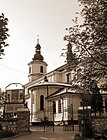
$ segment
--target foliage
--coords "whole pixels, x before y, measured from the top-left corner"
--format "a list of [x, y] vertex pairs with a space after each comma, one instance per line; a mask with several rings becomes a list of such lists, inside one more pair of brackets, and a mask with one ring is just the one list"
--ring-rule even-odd
[[6, 138], [14, 136], [16, 134], [14, 132], [5, 130], [0, 130], [0, 138]]
[[90, 84], [90, 90], [92, 93], [91, 101], [90, 104], [92, 109], [92, 113], [93, 112], [97, 113], [99, 110], [100, 115], [102, 113], [103, 109], [103, 101], [102, 97], [100, 93], [100, 89], [99, 89], [95, 80], [92, 80]]
[[[77, 83], [80, 92], [84, 94], [88, 94], [92, 93], [94, 97], [96, 95], [100, 95], [98, 91], [97, 92], [95, 95], [93, 90], [92, 92], [90, 89], [91, 82], [94, 78], [97, 82], [103, 77], [106, 77], [107, 73], [107, 27], [107, 1], [105, 0], [79, 0], [83, 7], [82, 11], [80, 13], [84, 20], [82, 24], [79, 24], [78, 21], [78, 17], [75, 18], [74, 22], [74, 26], [65, 29], [68, 31], [68, 35], [65, 35], [64, 40], [68, 41], [68, 42], [71, 46], [73, 53], [74, 57], [73, 57], [76, 61], [78, 60], [79, 67], [76, 63], [73, 63], [74, 60], [68, 61], [69, 62], [68, 69], [75, 69], [75, 73], [77, 76], [77, 80], [76, 85]], [[78, 69], [80, 69], [79, 78], [78, 77]], [[66, 50], [69, 51], [69, 49]]]
[[[6, 93], [2, 92], [0, 94], [0, 108], [4, 108], [5, 98], [5, 94]], [[3, 113], [2, 114], [1, 112], [0, 117], [3, 117]]]
[[5, 42], [6, 40], [9, 36], [8, 32], [7, 34], [8, 30], [7, 26], [8, 24], [8, 19], [6, 18], [5, 17], [3, 13], [0, 15], [0, 55], [4, 55], [4, 47], [8, 46], [9, 45]]
[[[105, 75], [107, 72], [107, 63], [106, 65], [107, 59], [107, 7], [107, 2], [104, 0], [91, 0], [90, 4], [84, 4], [84, 7], [80, 14], [81, 14], [84, 19], [84, 21], [82, 25], [77, 24], [77, 22], [78, 18], [77, 18], [74, 20], [75, 24], [74, 26], [67, 29], [66, 30], [68, 31], [69, 35], [64, 36], [64, 40], [67, 40], [71, 45], [74, 50], [74, 53], [78, 59], [80, 61], [84, 63], [85, 60], [91, 62], [87, 62], [90, 63], [92, 66], [92, 63], [94, 63], [94, 67], [90, 66], [92, 68], [92, 72], [94, 69], [96, 73], [93, 75], [95, 76], [97, 72], [97, 76], [99, 71], [100, 76], [102, 72], [100, 71], [103, 71], [103, 75]], [[84, 0], [82, 0], [83, 3]], [[90, 61], [89, 59], [90, 57]]]

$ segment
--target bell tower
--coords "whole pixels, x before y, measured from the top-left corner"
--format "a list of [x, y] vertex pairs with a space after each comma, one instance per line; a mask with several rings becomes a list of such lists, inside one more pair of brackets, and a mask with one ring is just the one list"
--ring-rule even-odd
[[33, 60], [29, 63], [28, 64], [29, 68], [29, 72], [28, 76], [29, 78], [29, 82], [33, 81], [40, 78], [41, 77], [46, 75], [47, 71], [47, 64], [44, 60], [44, 58], [41, 54], [41, 47], [39, 43], [39, 37], [37, 40], [37, 44], [35, 48], [36, 48], [34, 56], [32, 59]]

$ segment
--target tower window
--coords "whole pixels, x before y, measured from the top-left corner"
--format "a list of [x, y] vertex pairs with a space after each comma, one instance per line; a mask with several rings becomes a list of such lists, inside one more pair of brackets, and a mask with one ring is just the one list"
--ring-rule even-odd
[[40, 73], [43, 73], [43, 66], [40, 66]]
[[40, 110], [44, 110], [44, 96], [42, 94], [40, 97]]
[[31, 67], [29, 67], [29, 73], [31, 73]]

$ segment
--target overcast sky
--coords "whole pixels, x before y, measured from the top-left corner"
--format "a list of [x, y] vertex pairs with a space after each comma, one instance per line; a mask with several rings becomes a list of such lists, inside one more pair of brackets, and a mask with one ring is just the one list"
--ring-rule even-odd
[[8, 27], [10, 36], [7, 42], [9, 43], [9, 47], [5, 48], [5, 56], [3, 56], [3, 60], [0, 60], [0, 86], [3, 90], [8, 84], [12, 83], [16, 83], [18, 82], [22, 84], [26, 84], [28, 81], [28, 66], [27, 64], [31, 61], [33, 57], [35, 52], [35, 48], [37, 41], [37, 36], [39, 35], [40, 42], [41, 48], [41, 52], [44, 57], [44, 61], [48, 63], [48, 72], [64, 64], [64, 62], [65, 58], [61, 57], [60, 56], [63, 48], [66, 48], [66, 42], [63, 41], [63, 36], [67, 33], [64, 28], [69, 27], [72, 25], [72, 20], [75, 16], [75, 12], [79, 11], [79, 3], [75, 0], [0, 0], [0, 13], [4, 13], [5, 17], [9, 19]]

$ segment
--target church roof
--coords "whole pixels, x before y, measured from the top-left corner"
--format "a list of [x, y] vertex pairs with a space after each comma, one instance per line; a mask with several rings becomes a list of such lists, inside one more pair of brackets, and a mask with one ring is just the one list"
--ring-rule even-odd
[[51, 99], [56, 98], [54, 97], [61, 96], [67, 94], [77, 94], [76, 90], [74, 89], [68, 88], [64, 88], [60, 90], [55, 92], [55, 93], [52, 94], [46, 97], [46, 99], [50, 100]]
[[38, 85], [38, 83], [33, 86], [29, 88], [29, 90], [32, 89], [30, 90], [34, 89], [33, 90], [37, 88], [37, 87], [46, 86], [54, 86], [67, 87], [71, 87], [71, 85], [62, 83], [49, 82], [42, 82], [40, 83]]

